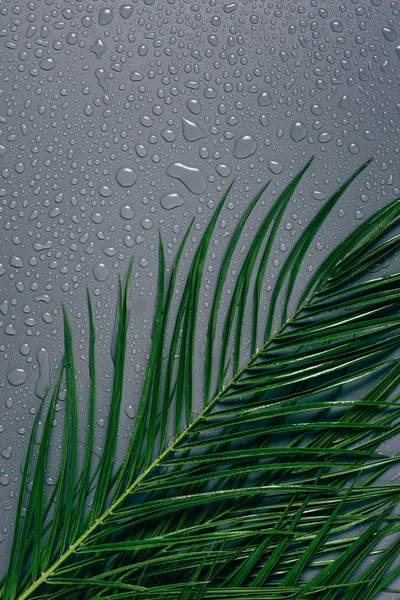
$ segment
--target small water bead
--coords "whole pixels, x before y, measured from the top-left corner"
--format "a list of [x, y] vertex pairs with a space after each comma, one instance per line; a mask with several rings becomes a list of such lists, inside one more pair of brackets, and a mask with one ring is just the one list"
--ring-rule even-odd
[[192, 98], [187, 100], [186, 105], [188, 109], [192, 114], [197, 115], [201, 114], [202, 110], [201, 102], [197, 99]]
[[328, 132], [322, 132], [318, 135], [317, 140], [321, 143], [325, 143], [329, 142], [332, 138], [332, 135]]
[[122, 167], [117, 170], [116, 175], [116, 180], [118, 184], [122, 187], [129, 187], [133, 186], [137, 179], [137, 174], [132, 168], [128, 167]]
[[390, 27], [383, 27], [382, 32], [386, 40], [392, 42], [396, 40], [397, 36], [397, 32], [394, 28]]
[[335, 20], [337, 21], [332, 21], [331, 26], [332, 31], [336, 33], [340, 33], [343, 32], [343, 24], [339, 21]]
[[113, 19], [113, 12], [111, 9], [107, 8], [101, 8], [99, 12], [98, 18], [98, 22], [100, 26], [105, 26], [111, 23]]
[[182, 132], [184, 137], [188, 142], [192, 142], [197, 141], [205, 137], [206, 133], [198, 124], [193, 121], [191, 121], [182, 117]]
[[38, 398], [43, 398], [49, 386], [50, 382], [49, 359], [48, 351], [44, 348], [38, 348], [36, 356], [39, 367], [39, 377], [36, 384], [35, 393]]
[[349, 152], [354, 155], [358, 154], [360, 150], [359, 146], [355, 143], [350, 143], [348, 147]]
[[94, 276], [97, 281], [102, 282], [106, 281], [108, 278], [110, 273], [109, 270], [105, 264], [100, 262], [100, 263], [95, 264], [92, 268], [92, 272]]
[[122, 18], [127, 19], [130, 17], [134, 9], [133, 5], [125, 4], [123, 5], [121, 5], [119, 9], [119, 13]]
[[146, 268], [148, 266], [148, 262], [147, 259], [143, 258], [142, 258], [138, 260], [139, 264], [142, 268]]
[[78, 37], [76, 33], [74, 32], [69, 32], [66, 38], [67, 43], [70, 45], [75, 45], [78, 41]]
[[267, 165], [270, 170], [273, 174], [278, 174], [282, 173], [284, 167], [283, 166], [279, 161], [273, 160], [271, 160], [267, 162]]
[[264, 91], [259, 94], [257, 98], [257, 103], [258, 101], [259, 106], [265, 107], [266, 106], [270, 106], [272, 103], [272, 98], [269, 92], [268, 91]]
[[51, 324], [53, 321], [54, 320], [52, 315], [50, 313], [46, 312], [45, 312], [40, 316], [42, 316], [42, 320], [47, 324]]
[[223, 6], [222, 9], [226, 14], [229, 14], [237, 10], [238, 6], [239, 5], [235, 2], [230, 2], [230, 3]]
[[1, 456], [6, 459], [10, 459], [12, 456], [12, 447], [10, 446], [6, 448], [4, 448], [1, 452]]
[[244, 159], [252, 155], [256, 152], [257, 148], [257, 141], [253, 136], [249, 135], [241, 135], [235, 142], [233, 151], [233, 155], [235, 158]]
[[182, 197], [177, 193], [170, 193], [163, 195], [160, 200], [160, 203], [162, 207], [166, 210], [171, 210], [178, 207], [183, 205], [184, 201]]
[[1, 474], [0, 477], [0, 485], [5, 486], [7, 486], [9, 483], [9, 475], [7, 474]]
[[7, 378], [10, 384], [14, 386], [18, 386], [23, 385], [26, 381], [27, 377], [27, 373], [24, 369], [15, 367], [8, 371], [7, 376]]
[[215, 166], [217, 173], [222, 177], [229, 177], [231, 173], [231, 170], [229, 166], [224, 164], [219, 164]]
[[46, 71], [49, 71], [55, 68], [56, 65], [54, 59], [50, 57], [46, 57], [41, 60], [39, 64], [42, 69]]
[[360, 220], [362, 220], [364, 217], [365, 216], [363, 212], [359, 210], [358, 209], [355, 213], [355, 219]]
[[141, 44], [138, 48], [138, 55], [142, 57], [146, 56], [148, 52], [148, 48], [145, 44]]
[[296, 121], [292, 126], [290, 131], [290, 135], [294, 142], [299, 142], [304, 139], [307, 135], [307, 126], [303, 123], [300, 121]]
[[312, 197], [317, 200], [322, 201], [324, 201], [326, 198], [326, 194], [323, 192], [316, 190], [314, 190], [312, 194]]
[[13, 336], [16, 335], [17, 331], [15, 329], [12, 324], [7, 324], [4, 329], [4, 333], [7, 335]]
[[143, 229], [148, 230], [149, 230], [153, 227], [153, 223], [150, 219], [146, 218], [143, 218], [140, 222], [141, 225]]
[[30, 346], [26, 343], [22, 343], [19, 348], [20, 354], [24, 356], [28, 356], [30, 354], [31, 350]]
[[136, 82], [142, 81], [144, 79], [144, 75], [141, 73], [137, 71], [133, 71], [132, 73], [131, 71], [130, 77], [129, 77], [131, 81]]
[[90, 51], [95, 54], [96, 58], [99, 60], [101, 59], [107, 48], [104, 42], [99, 38], [97, 38], [94, 43], [94, 44], [89, 47]]
[[98, 224], [102, 223], [104, 219], [104, 217], [99, 213], [94, 213], [91, 215], [91, 219], [93, 223]]
[[132, 405], [127, 405], [125, 409], [125, 412], [128, 418], [133, 419], [134, 419], [136, 412]]
[[10, 258], [9, 262], [12, 267], [17, 268], [21, 268], [25, 265], [24, 264], [21, 258], [14, 255]]
[[134, 209], [130, 206], [128, 205], [124, 205], [120, 207], [120, 211], [119, 212], [121, 217], [126, 220], [131, 220], [134, 218], [135, 212], [134, 214]]
[[171, 143], [175, 141], [176, 137], [175, 133], [173, 130], [169, 129], [166, 129], [161, 132], [161, 137], [162, 135], [163, 139], [169, 143]]
[[148, 154], [148, 150], [147, 147], [142, 144], [136, 144], [135, 147], [136, 154], [141, 158], [145, 158]]
[[102, 184], [104, 185], [100, 185], [98, 189], [98, 192], [101, 196], [106, 198], [111, 196], [112, 195], [112, 191], [110, 187], [108, 185]]

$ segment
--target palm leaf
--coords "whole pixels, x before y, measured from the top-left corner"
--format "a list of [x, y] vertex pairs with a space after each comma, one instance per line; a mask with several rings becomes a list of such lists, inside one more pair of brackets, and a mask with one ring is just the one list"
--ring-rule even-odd
[[[35, 420], [25, 462], [9, 569], [0, 587], [2, 600], [140, 598], [190, 600], [228, 598], [347, 598], [375, 598], [399, 573], [394, 563], [398, 553], [400, 525], [394, 511], [400, 497], [400, 487], [389, 478], [400, 457], [386, 450], [399, 431], [400, 407], [396, 393], [400, 380], [400, 363], [396, 355], [400, 342], [400, 272], [373, 278], [370, 268], [399, 249], [400, 239], [395, 230], [400, 221], [400, 198], [370, 216], [328, 255], [300, 291], [297, 278], [311, 244], [333, 207], [370, 162], [363, 163], [328, 200], [299, 236], [276, 278], [267, 312], [262, 309], [263, 286], [282, 219], [291, 200], [311, 166], [311, 159], [286, 187], [262, 219], [243, 256], [228, 304], [223, 302], [240, 241], [260, 200], [269, 191], [267, 182], [247, 207], [231, 236], [221, 264], [211, 301], [206, 331], [201, 332], [199, 311], [204, 267], [217, 222], [233, 184], [226, 190], [194, 253], [177, 309], [174, 305], [177, 276], [190, 229], [183, 238], [172, 266], [167, 287], [164, 248], [159, 235], [159, 269], [151, 346], [134, 428], [122, 461], [116, 464], [118, 426], [124, 394], [125, 359], [129, 325], [131, 260], [124, 282], [119, 277], [114, 372], [108, 423], [100, 461], [94, 468], [91, 459], [95, 435], [96, 392], [95, 329], [91, 300], [88, 292], [89, 356], [88, 425], [85, 451], [78, 471], [77, 418], [77, 389], [71, 328], [64, 308], [64, 355], [48, 408], [38, 453], [33, 453], [33, 441], [39, 417]], [[52, 417], [59, 388], [64, 377], [67, 390], [59, 472], [53, 493], [47, 496], [43, 480], [47, 469]], [[197, 336], [205, 333], [204, 363], [199, 360]], [[199, 395], [204, 398], [198, 414], [193, 411]], [[32, 487], [27, 494], [28, 472], [32, 468]]]

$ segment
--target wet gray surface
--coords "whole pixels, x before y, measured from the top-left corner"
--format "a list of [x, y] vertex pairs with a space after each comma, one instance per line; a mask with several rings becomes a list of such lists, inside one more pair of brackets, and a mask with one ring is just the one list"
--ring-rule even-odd
[[[120, 437], [122, 446], [130, 431], [149, 343], [157, 266], [157, 229], [161, 230], [170, 263], [192, 217], [197, 217], [184, 260], [186, 266], [219, 198], [234, 177], [236, 183], [222, 215], [205, 269], [203, 305], [205, 316], [210, 284], [216, 272], [224, 243], [249, 200], [268, 178], [274, 179], [252, 222], [253, 229], [278, 192], [314, 153], [316, 160], [290, 205], [267, 279], [271, 282], [296, 237], [327, 196], [369, 156], [377, 159], [342, 199], [314, 243], [306, 267], [309, 272], [335, 242], [372, 211], [400, 194], [398, 85], [400, 70], [399, 3], [380, 0], [313, 1], [207, 1], [141, 0], [125, 3], [40, 0], [24, 2], [0, 0], [0, 535], [0, 553], [5, 566], [28, 434], [43, 390], [53, 381], [62, 353], [61, 300], [66, 305], [74, 333], [79, 381], [84, 390], [87, 370], [85, 284], [92, 290], [98, 333], [99, 393], [97, 425], [100, 440], [107, 413], [106, 396], [112, 373], [110, 351], [118, 271], [125, 272], [130, 256], [135, 255], [132, 317], [129, 344], [127, 389]], [[80, 410], [85, 414], [84, 395]]]

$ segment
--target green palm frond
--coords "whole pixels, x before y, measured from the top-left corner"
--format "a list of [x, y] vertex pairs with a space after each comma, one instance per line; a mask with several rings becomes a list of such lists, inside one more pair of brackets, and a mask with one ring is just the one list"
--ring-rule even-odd
[[[396, 199], [367, 219], [330, 253], [301, 287], [298, 276], [312, 243], [333, 207], [371, 161], [367, 161], [333, 194], [304, 229], [283, 264], [273, 286], [267, 311], [263, 307], [263, 284], [286, 209], [313, 160], [309, 161], [279, 196], [258, 227], [244, 253], [229, 296], [225, 293], [241, 236], [268, 183], [259, 192], [240, 218], [222, 260], [209, 307], [207, 329], [201, 333], [199, 310], [204, 266], [216, 223], [231, 189], [231, 184], [216, 209], [194, 253], [177, 309], [174, 309], [175, 285], [190, 227], [182, 241], [166, 281], [165, 256], [160, 236], [158, 284], [150, 351], [134, 427], [121, 463], [116, 465], [116, 447], [123, 392], [130, 305], [129, 300], [132, 260], [125, 279], [118, 282], [118, 321], [108, 422], [100, 461], [92, 465], [92, 452], [95, 441], [96, 381], [96, 339], [92, 305], [88, 292], [89, 358], [88, 423], [84, 455], [79, 457], [77, 430], [77, 392], [72, 334], [67, 315], [63, 308], [65, 351], [52, 395], [44, 399], [34, 423], [23, 474], [9, 568], [0, 588], [1, 600], [105, 599], [140, 598], [177, 600], [226, 599], [373, 599], [400, 574], [396, 561], [400, 548], [400, 524], [395, 510], [400, 498], [400, 487], [392, 476], [400, 456], [386, 449], [400, 430], [400, 362], [396, 352], [400, 346], [400, 272], [376, 276], [371, 268], [399, 250], [400, 199]], [[67, 387], [58, 475], [50, 495], [45, 488], [54, 413], [61, 382]], [[35, 453], [33, 440], [41, 417], [44, 422], [39, 449]], [[204, 358], [198, 358], [198, 333], [205, 334]], [[203, 401], [199, 412], [193, 411], [200, 391]]]

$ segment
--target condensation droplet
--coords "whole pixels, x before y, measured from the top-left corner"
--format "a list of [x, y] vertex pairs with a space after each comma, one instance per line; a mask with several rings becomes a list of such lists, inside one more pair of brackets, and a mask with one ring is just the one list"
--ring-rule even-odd
[[257, 142], [253, 136], [249, 135], [243, 135], [237, 139], [234, 146], [233, 155], [235, 158], [244, 159], [252, 155], [256, 152], [257, 148]]
[[195, 194], [202, 194], [206, 189], [206, 185], [203, 174], [197, 167], [190, 167], [182, 163], [176, 162], [178, 163], [171, 163], [168, 167], [166, 172], [169, 176], [180, 180], [187, 188], [191, 192]]
[[116, 180], [118, 184], [122, 187], [129, 187], [133, 186], [137, 179], [137, 175], [135, 171], [129, 167], [123, 167], [118, 169], [116, 173]]
[[93, 266], [92, 271], [94, 276], [97, 281], [102, 282], [106, 281], [108, 279], [109, 275], [109, 270], [105, 264], [103, 263], [98, 263]]
[[25, 370], [20, 368], [12, 368], [7, 374], [7, 378], [10, 384], [14, 386], [19, 386], [25, 383], [27, 378], [27, 374]]
[[184, 201], [179, 194], [175, 193], [170, 193], [163, 195], [160, 200], [160, 203], [162, 207], [166, 210], [171, 210], [178, 207], [183, 205]]

